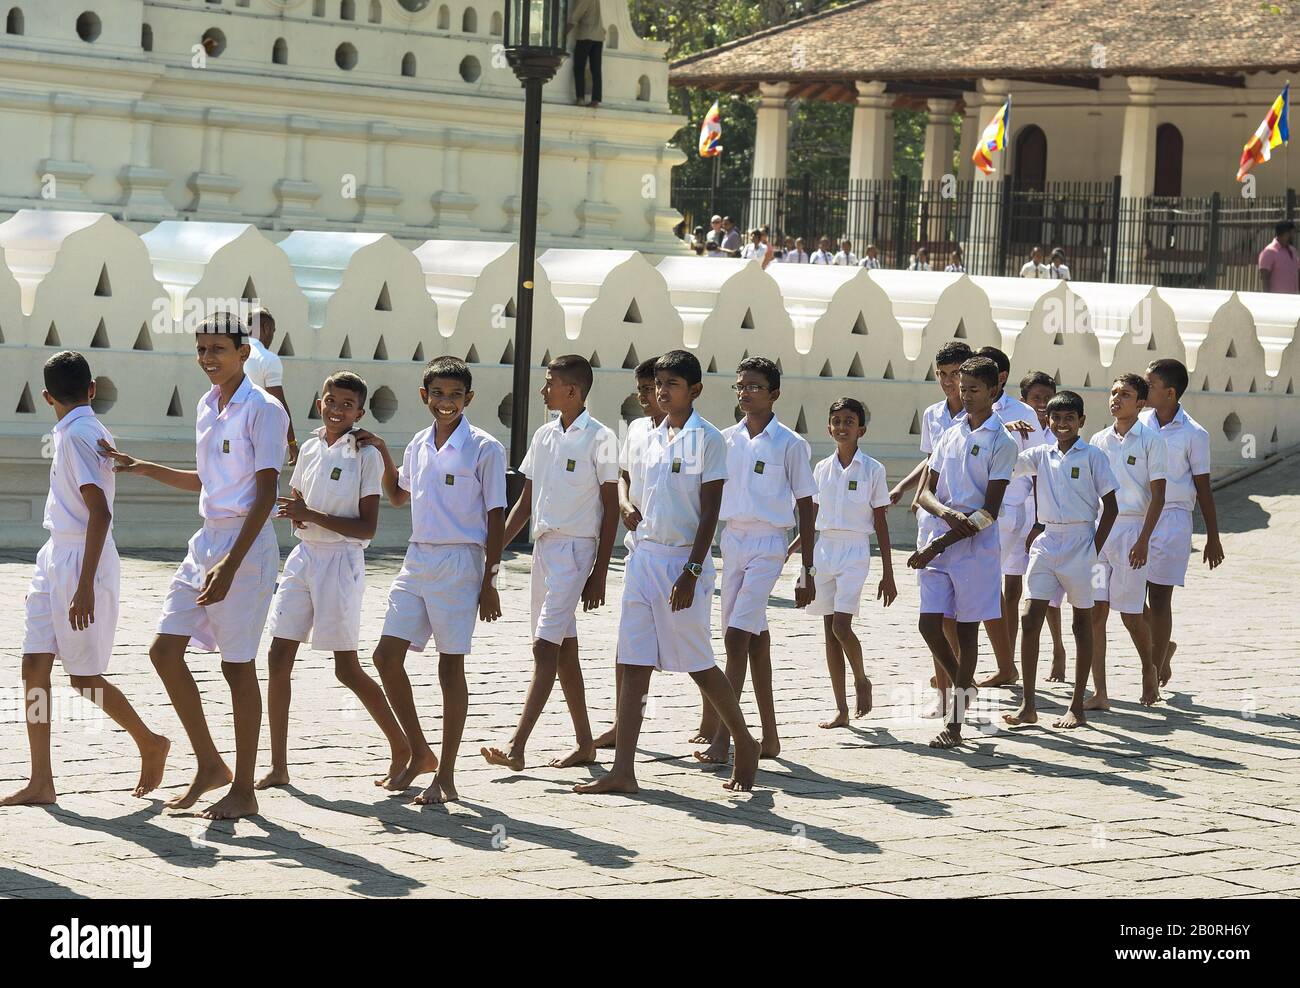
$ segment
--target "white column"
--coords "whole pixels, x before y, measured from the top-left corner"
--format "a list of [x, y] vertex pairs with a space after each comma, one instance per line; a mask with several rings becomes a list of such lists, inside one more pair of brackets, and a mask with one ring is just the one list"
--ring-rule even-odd
[[319, 132], [320, 124], [316, 119], [294, 115], [288, 118], [285, 154], [285, 176], [274, 184], [274, 192], [279, 204], [274, 212], [277, 228], [293, 228], [303, 223], [318, 220], [315, 205], [321, 196], [321, 190], [315, 183], [305, 180], [305, 142], [307, 135]]
[[892, 145], [890, 125], [892, 98], [885, 94], [885, 82], [856, 82], [858, 94], [853, 116], [849, 171], [849, 181], [886, 180], [890, 178], [889, 170], [892, 165]]
[[76, 116], [89, 110], [90, 103], [81, 97], [57, 94], [51, 97], [50, 103], [53, 116], [49, 157], [42, 159], [38, 166], [39, 193], [43, 199], [62, 204], [85, 204], [90, 202], [83, 185], [94, 175], [94, 169], [87, 163], [76, 160], [75, 142]]
[[971, 179], [974, 171], [974, 166], [971, 158], [974, 152], [977, 139], [980, 133], [979, 124], [979, 95], [975, 93], [967, 93], [964, 98], [965, 109], [963, 113], [960, 140], [960, 147], [957, 177], [959, 181], [967, 181]]
[[235, 199], [243, 184], [239, 178], [222, 173], [224, 141], [226, 128], [238, 123], [238, 115], [225, 110], [209, 109], [205, 114], [201, 163], [201, 170], [190, 175], [186, 183], [194, 196], [189, 208], [202, 217], [232, 218], [242, 215]]
[[[751, 199], [747, 223], [748, 227], [759, 227], [766, 223], [776, 227], [775, 193], [771, 186], [777, 181], [785, 180], [787, 175], [789, 130], [788, 83], [760, 83], [752, 177], [756, 184], [761, 181], [769, 188]], [[742, 240], [747, 243], [747, 230], [742, 229]]]
[[[972, 218], [966, 253], [966, 265], [968, 273], [980, 275], [996, 275], [998, 225], [1001, 183], [1008, 170], [1007, 162], [1010, 150], [1003, 150], [993, 154], [993, 172], [987, 175], [972, 166], [973, 186]], [[979, 80], [977, 84], [978, 113], [975, 117], [975, 135], [970, 146], [973, 152], [979, 137], [1005, 102], [1011, 86], [1007, 80]], [[1013, 105], [1011, 117], [1014, 125], [1015, 109]], [[1011, 135], [1008, 131], [1008, 148]]]
[[922, 181], [927, 182], [939, 182], [945, 174], [952, 174], [952, 159], [954, 140], [952, 116], [955, 111], [956, 101], [951, 99], [932, 99], [927, 101], [928, 117], [924, 143]]
[[621, 215], [621, 209], [605, 200], [605, 162], [618, 156], [619, 148], [603, 142], [595, 141], [589, 145], [589, 155], [586, 196], [576, 209], [579, 236], [608, 236]]
[[123, 220], [159, 220], [176, 215], [176, 211], [164, 193], [171, 183], [171, 177], [166, 171], [153, 167], [152, 156], [154, 125], [163, 115], [162, 105], [145, 101], [136, 101], [132, 108], [132, 128], [130, 164], [121, 169], [118, 180], [123, 189], [122, 216]]
[[389, 226], [399, 226], [401, 221], [396, 211], [403, 198], [401, 191], [386, 184], [386, 159], [388, 144], [399, 136], [400, 132], [392, 125], [377, 121], [369, 124], [367, 130], [367, 167], [366, 182], [357, 189], [357, 196], [360, 206], [356, 220], [371, 226], [382, 224]]
[[1155, 105], [1156, 79], [1149, 77], [1129, 77], [1127, 81], [1129, 89], [1129, 99], [1125, 108], [1120, 161], [1121, 195], [1125, 197], [1151, 196], [1154, 190], [1157, 117]]
[[448, 128], [442, 137], [442, 187], [432, 194], [431, 201], [434, 211], [434, 225], [442, 229], [455, 229], [461, 231], [478, 230], [470, 217], [478, 205], [477, 197], [462, 192], [462, 145], [468, 138], [467, 134]]

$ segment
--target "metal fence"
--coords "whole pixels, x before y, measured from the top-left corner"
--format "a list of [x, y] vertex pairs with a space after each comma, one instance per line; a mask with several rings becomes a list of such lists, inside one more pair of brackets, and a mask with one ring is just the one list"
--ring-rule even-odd
[[672, 205], [685, 216], [688, 231], [717, 214], [730, 215], [742, 230], [768, 225], [778, 245], [785, 235], [802, 236], [811, 253], [822, 235], [830, 238], [838, 251], [840, 239], [850, 239], [854, 252], [861, 257], [867, 244], [875, 244], [883, 267], [906, 268], [920, 245], [927, 248], [933, 270], [943, 270], [953, 249], [961, 249], [967, 273], [1009, 276], [1018, 274], [1034, 246], [1063, 249], [1073, 279], [1082, 280], [1250, 290], [1258, 288], [1257, 255], [1272, 239], [1275, 222], [1296, 217], [1296, 194], [1292, 188], [1285, 195], [1247, 199], [1217, 193], [1201, 197], [1120, 197], [1120, 178], [1094, 183], [1051, 183], [1040, 189], [1018, 188], [1008, 175], [997, 181], [943, 181], [929, 184], [905, 178], [856, 182], [816, 180], [806, 176], [784, 180], [761, 179], [742, 186], [673, 186]]

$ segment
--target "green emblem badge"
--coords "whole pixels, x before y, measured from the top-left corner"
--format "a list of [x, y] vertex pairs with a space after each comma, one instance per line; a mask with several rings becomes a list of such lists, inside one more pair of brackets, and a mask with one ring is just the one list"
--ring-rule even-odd
[[455, 476], [452, 474], [446, 474], [444, 482], [446, 486], [454, 486], [455, 480]]
[[760, 475], [764, 473], [765, 465], [764, 461], [756, 461], [754, 468], [754, 472]]
[[1070, 475], [1072, 479], [1078, 479], [1080, 476], [1080, 467], [1072, 467], [1071, 470]]
[[566, 472], [573, 473], [576, 469], [576, 461], [573, 459], [568, 459], [566, 463]]
[[1127, 465], [1136, 465], [1136, 457], [1133, 455], [1129, 455], [1127, 458]]
[[851, 491], [856, 491], [858, 488], [858, 481], [854, 480], [848, 480], [848, 489]]
[[222, 450], [223, 454], [230, 454], [230, 441], [227, 439], [223, 441], [222, 446]]
[[331, 471], [330, 475], [330, 479], [336, 481], [340, 479], [342, 473], [341, 468], [336, 466]]
[[671, 470], [672, 473], [676, 474], [681, 472], [682, 462], [680, 459], [674, 459], [672, 463]]
[[979, 454], [980, 448], [979, 444], [975, 444], [971, 446], [970, 455], [976, 456]]

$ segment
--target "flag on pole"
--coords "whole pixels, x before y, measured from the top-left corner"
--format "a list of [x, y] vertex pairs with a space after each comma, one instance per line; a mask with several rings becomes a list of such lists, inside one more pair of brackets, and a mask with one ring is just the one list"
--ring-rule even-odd
[[701, 157], [714, 157], [720, 155], [723, 149], [721, 143], [721, 118], [719, 102], [716, 100], [704, 118], [700, 133], [699, 144], [699, 153]]
[[1272, 149], [1289, 141], [1288, 111], [1289, 97], [1289, 82], [1275, 100], [1268, 113], [1252, 137], [1245, 145], [1242, 153], [1236, 178], [1240, 183], [1256, 164], [1270, 160]]
[[972, 156], [973, 163], [981, 172], [987, 175], [993, 172], [992, 152], [1005, 149], [1011, 102], [1011, 96], [1007, 100], [994, 116], [983, 132]]

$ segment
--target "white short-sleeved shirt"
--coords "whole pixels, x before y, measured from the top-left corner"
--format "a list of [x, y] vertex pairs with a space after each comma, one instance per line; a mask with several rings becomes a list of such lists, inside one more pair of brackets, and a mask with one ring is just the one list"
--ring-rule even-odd
[[785, 252], [782, 257], [777, 260], [783, 263], [809, 263], [809, 255], [806, 251], [794, 250], [792, 249]]
[[879, 259], [868, 255], [863, 258], [860, 263], [860, 266], [869, 270], [881, 269], [881, 263]]
[[[301, 493], [308, 508], [333, 517], [346, 518], [360, 518], [359, 504], [362, 498], [382, 494], [383, 456], [372, 446], [358, 447], [353, 433], [349, 433], [329, 445], [324, 441], [325, 429], [321, 426], [303, 443], [289, 485]], [[306, 543], [349, 543], [366, 547], [370, 541], [344, 535], [309, 522], [303, 528], [295, 528], [295, 534]]]
[[532, 483], [531, 526], [534, 540], [549, 532], [580, 538], [598, 538], [603, 515], [599, 486], [606, 483], [617, 483], [619, 466], [617, 452], [617, 440], [613, 432], [584, 410], [565, 431], [558, 417], [536, 430], [520, 470]]
[[814, 498], [819, 507], [815, 527], [817, 531], [856, 534], [870, 534], [874, 532], [874, 509], [889, 506], [890, 501], [885, 468], [880, 462], [858, 450], [847, 468], [841, 465], [837, 452], [819, 462], [812, 472], [817, 488]]
[[488, 433], [471, 425], [462, 413], [460, 423], [440, 449], [435, 446], [436, 424], [416, 434], [406, 448], [398, 474], [398, 487], [411, 493], [412, 528], [410, 542], [439, 544], [467, 544], [486, 545], [488, 511], [506, 506], [506, 458], [504, 446]]
[[656, 427], [651, 417], [644, 416], [635, 420], [629, 424], [619, 453], [619, 468], [629, 474], [629, 496], [633, 504], [639, 508], [642, 503], [644, 492], [645, 468], [645, 447], [650, 432]]
[[1124, 436], [1120, 436], [1112, 425], [1094, 434], [1089, 443], [1106, 453], [1117, 486], [1116, 493], [1120, 515], [1145, 516], [1151, 501], [1151, 481], [1167, 478], [1167, 448], [1163, 438], [1137, 420]]
[[812, 253], [810, 260], [811, 264], [833, 265], [835, 255], [828, 251], [819, 250]]
[[951, 411], [946, 398], [927, 407], [922, 416], [920, 448], [921, 452], [927, 455], [931, 454], [938, 439], [953, 423], [956, 417], [964, 415], [964, 409], [959, 408], [955, 414]]
[[727, 446], [721, 432], [693, 410], [685, 425], [670, 440], [667, 418], [648, 434], [645, 447], [645, 474], [641, 509], [642, 519], [637, 531], [640, 540], [680, 547], [694, 544], [700, 520], [700, 492], [702, 484], [727, 479]]
[[930, 470], [939, 475], [936, 490], [938, 501], [965, 514], [984, 507], [988, 483], [994, 480], [1009, 480], [1015, 468], [1018, 449], [1016, 443], [1008, 434], [1000, 417], [995, 412], [977, 429], [972, 430], [967, 417], [963, 415], [940, 436], [930, 457]]
[[1106, 453], [1079, 438], [1065, 453], [1061, 451], [1058, 443], [1040, 445], [1019, 454], [1015, 472], [1017, 476], [1037, 476], [1038, 522], [1046, 524], [1094, 523], [1097, 517], [1102, 497], [1116, 490], [1116, 483]]
[[1211, 467], [1210, 441], [1208, 432], [1188, 414], [1181, 404], [1173, 419], [1162, 427], [1157, 418], [1154, 408], [1144, 408], [1139, 414], [1139, 422], [1147, 426], [1166, 442], [1166, 508], [1178, 508], [1191, 511], [1196, 503], [1196, 493], [1193, 478], [1199, 475], [1209, 475]]
[[196, 462], [202, 487], [199, 506], [201, 517], [209, 520], [245, 516], [256, 497], [255, 473], [267, 469], [279, 471], [285, 460], [288, 415], [280, 403], [246, 376], [224, 409], [218, 410], [220, 390], [216, 385], [198, 401], [196, 417]]
[[[1004, 389], [998, 400], [994, 402], [993, 410], [1006, 424], [1024, 420], [1032, 426], [1037, 426], [1039, 421], [1036, 411], [1024, 402], [1012, 396]], [[1008, 487], [1002, 503], [1008, 506], [1014, 506], [1024, 503], [1032, 493], [1033, 488], [1032, 481], [1025, 476], [1012, 480]], [[1015, 442], [1020, 453], [1043, 443], [1055, 444], [1056, 438], [1048, 431], [1041, 428], [1022, 438], [1020, 433], [1007, 433]]]
[[1023, 265], [1020, 272], [1020, 277], [1025, 278], [1041, 278], [1045, 279], [1050, 277], [1050, 270], [1046, 264], [1036, 264], [1031, 259]]
[[259, 387], [264, 389], [275, 386], [283, 386], [283, 367], [279, 356], [268, 350], [257, 338], [251, 336], [247, 338], [250, 348], [250, 355], [244, 366], [245, 375]]
[[113, 461], [102, 455], [97, 441], [102, 438], [112, 445], [113, 437], [98, 419], [89, 405], [75, 407], [54, 425], [52, 435], [53, 444], [50, 472], [50, 487], [44, 508], [43, 527], [53, 534], [64, 536], [81, 536], [85, 534], [89, 518], [89, 510], [80, 491], [81, 486], [92, 485], [101, 487], [111, 512], [115, 494], [115, 475], [113, 471]]
[[754, 244], [752, 242], [745, 245], [741, 254], [742, 259], [755, 259], [761, 262], [765, 257], [768, 251], [768, 245], [762, 243]]
[[794, 524], [794, 502], [799, 498], [812, 496], [816, 491], [811, 465], [811, 449], [806, 440], [784, 425], [774, 415], [757, 436], [751, 436], [744, 420], [722, 431], [727, 447], [727, 483], [724, 488], [719, 520], [735, 524], [756, 524], [788, 529]]
[[841, 250], [836, 253], [832, 260], [832, 264], [836, 266], [859, 266], [859, 259], [854, 253]]

